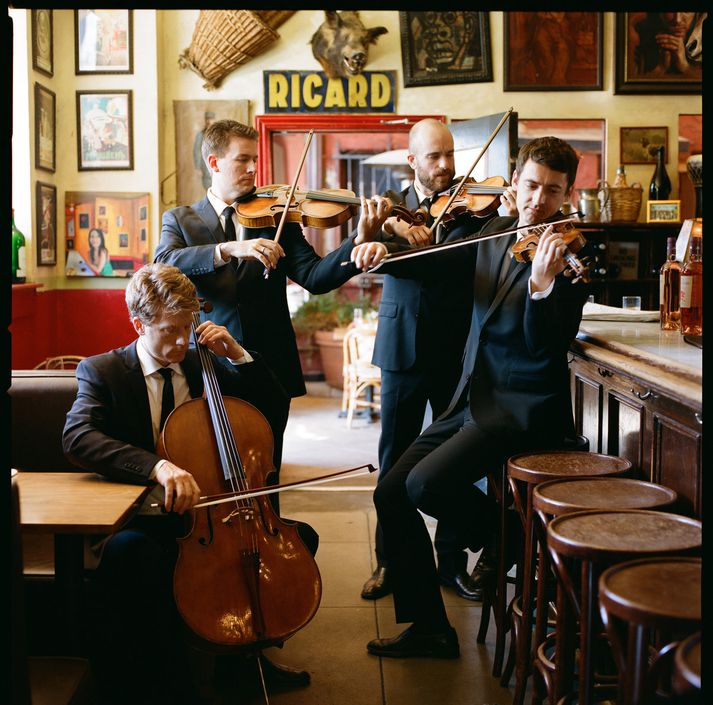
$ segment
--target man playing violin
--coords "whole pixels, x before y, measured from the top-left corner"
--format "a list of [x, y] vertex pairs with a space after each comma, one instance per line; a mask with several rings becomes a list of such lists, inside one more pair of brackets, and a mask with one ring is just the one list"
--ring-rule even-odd
[[[105, 692], [102, 702], [120, 705], [197, 703], [183, 644], [180, 619], [173, 599], [172, 579], [177, 553], [176, 537], [187, 534], [184, 513], [197, 503], [202, 493], [189, 468], [181, 468], [156, 454], [156, 443], [169, 408], [203, 394], [203, 382], [197, 349], [188, 347], [193, 317], [199, 306], [194, 284], [175, 267], [161, 263], [143, 266], [131, 277], [126, 290], [127, 308], [138, 338], [128, 346], [82, 360], [77, 369], [78, 395], [67, 417], [63, 435], [63, 450], [72, 463], [120, 482], [154, 485], [134, 519], [103, 543], [101, 557], [96, 573], [96, 596], [101, 618], [93, 620], [97, 627], [93, 666]], [[229, 363], [214, 366], [222, 393], [249, 401], [280, 427], [284, 392], [258, 353], [245, 350], [224, 327], [207, 320], [195, 328], [199, 343]], [[307, 685], [310, 675], [263, 661], [263, 669], [277, 681]], [[319, 537], [309, 525], [298, 523], [300, 536], [312, 553], [316, 552]]]
[[[380, 479], [385, 477], [394, 463], [421, 432], [429, 403], [433, 418], [440, 416], [447, 407], [460, 376], [462, 351], [468, 334], [472, 295], [458, 280], [447, 277], [431, 281], [400, 278], [385, 274], [372, 362], [381, 368], [381, 432], [379, 442]], [[411, 212], [421, 207], [426, 209], [455, 183], [454, 138], [445, 124], [430, 117], [416, 123], [409, 132], [407, 161], [414, 173], [412, 184], [400, 193], [400, 200]], [[481, 600], [482, 590], [474, 584], [466, 570], [467, 555], [446, 532], [449, 526], [438, 524], [435, 538], [440, 582], [467, 600]], [[434, 243], [433, 216], [423, 225], [411, 225], [391, 215], [384, 223], [382, 239], [388, 242], [397, 238], [418, 247]], [[376, 569], [362, 589], [363, 599], [377, 599], [392, 592], [380, 525], [376, 525], [375, 537]], [[464, 212], [447, 228], [439, 227], [438, 242], [448, 242], [468, 236], [473, 231], [472, 216]], [[510, 189], [500, 199], [505, 208], [514, 210], [514, 194]]]
[[[237, 236], [240, 227], [235, 208], [254, 194], [258, 133], [252, 128], [232, 120], [219, 120], [205, 129], [202, 146], [203, 157], [211, 173], [212, 181], [205, 198], [190, 206], [180, 206], [164, 213], [160, 241], [155, 253], [155, 261], [175, 265], [195, 283], [199, 294], [213, 305], [212, 320], [225, 327], [238, 342], [260, 353], [286, 391], [285, 421], [289, 410], [289, 399], [306, 393], [295, 336], [287, 303], [286, 282], [288, 278], [314, 294], [325, 293], [342, 285], [359, 271], [354, 265], [341, 266], [342, 261], [348, 260], [354, 246], [373, 238], [390, 212], [391, 204], [386, 198], [361, 199], [361, 211], [356, 233], [322, 259], [305, 238], [299, 224], [287, 223], [277, 243], [275, 227], [246, 228]], [[283, 430], [275, 428], [275, 468], [279, 473]], [[271, 271], [269, 278], [264, 276], [265, 267]]]
[[[383, 270], [397, 277], [456, 278], [473, 292], [470, 329], [464, 351], [462, 373], [447, 410], [416, 439], [377, 485], [374, 498], [392, 576], [396, 621], [412, 624], [397, 637], [371, 640], [366, 649], [378, 656], [456, 658], [459, 654], [458, 638], [448, 619], [441, 594], [429, 535], [420, 511], [448, 524], [462, 546], [478, 552], [483, 547], [474, 578], [481, 581], [491, 574], [500, 548], [496, 545], [497, 504], [473, 485], [514, 453], [560, 448], [574, 433], [567, 361], [568, 348], [577, 333], [588, 288], [565, 275], [565, 244], [553, 226], [545, 226], [532, 261], [519, 262], [509, 256], [518, 231], [557, 217], [573, 186], [579, 158], [568, 143], [553, 137], [537, 138], [521, 148], [512, 178], [518, 213], [515, 217], [494, 217], [474, 237], [501, 232], [512, 234], [469, 245], [384, 264]], [[358, 266], [367, 265], [395, 248], [387, 243], [369, 243], [355, 249], [351, 257]], [[505, 555], [506, 562], [511, 566], [515, 556]]]

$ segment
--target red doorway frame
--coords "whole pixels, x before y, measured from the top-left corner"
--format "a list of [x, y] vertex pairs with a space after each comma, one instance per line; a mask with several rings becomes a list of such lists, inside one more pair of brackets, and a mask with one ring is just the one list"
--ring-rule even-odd
[[318, 132], [408, 132], [415, 123], [425, 118], [432, 118], [446, 123], [445, 115], [343, 114], [271, 114], [256, 116], [256, 128], [259, 134], [258, 145], [259, 157], [257, 167], [257, 182], [262, 185], [272, 183], [271, 140], [273, 133], [280, 131], [307, 133], [311, 128]]

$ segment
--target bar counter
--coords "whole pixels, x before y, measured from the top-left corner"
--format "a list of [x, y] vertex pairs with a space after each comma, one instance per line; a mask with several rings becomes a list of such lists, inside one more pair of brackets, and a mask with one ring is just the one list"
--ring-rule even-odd
[[587, 437], [592, 451], [625, 457], [631, 461], [638, 477], [670, 487], [678, 493], [681, 503], [680, 512], [700, 518], [702, 514], [702, 494], [701, 490], [703, 425], [702, 408], [702, 349], [685, 342], [679, 331], [662, 331], [658, 322], [583, 320], [577, 337], [571, 346], [570, 375], [573, 404], [577, 433]]

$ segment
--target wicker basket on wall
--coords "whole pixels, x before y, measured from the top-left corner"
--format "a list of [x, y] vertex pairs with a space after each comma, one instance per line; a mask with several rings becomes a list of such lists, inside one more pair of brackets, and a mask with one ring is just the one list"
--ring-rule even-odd
[[264, 51], [280, 37], [276, 29], [296, 11], [207, 10], [201, 10], [192, 37], [191, 45], [181, 53], [178, 60], [180, 68], [190, 68], [207, 82], [202, 86], [208, 90], [212, 90], [219, 86], [223, 79], [238, 66], [250, 60]]
[[606, 181], [603, 186], [608, 190], [608, 197], [605, 201], [603, 208], [603, 216], [602, 220], [612, 222], [634, 222], [638, 220], [642, 201], [642, 188], [640, 184], [636, 183], [631, 186], [621, 187], [610, 187]]

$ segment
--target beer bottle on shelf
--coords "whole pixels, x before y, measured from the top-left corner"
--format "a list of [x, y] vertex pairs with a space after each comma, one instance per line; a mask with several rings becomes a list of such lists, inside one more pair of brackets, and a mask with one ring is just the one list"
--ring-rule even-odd
[[24, 283], [26, 280], [26, 255], [25, 238], [22, 232], [16, 226], [14, 222], [14, 209], [12, 209], [12, 283]]
[[656, 167], [649, 187], [649, 200], [667, 200], [671, 192], [671, 182], [665, 168], [664, 161], [665, 151], [663, 145], [657, 149]]
[[679, 299], [681, 280], [681, 265], [676, 259], [676, 237], [668, 237], [667, 242], [667, 257], [660, 270], [659, 276], [660, 290], [660, 327], [664, 330], [680, 330], [680, 312]]
[[701, 336], [703, 332], [703, 288], [702, 237], [692, 237], [690, 244], [690, 258], [681, 271], [680, 290], [680, 330], [683, 335]]

